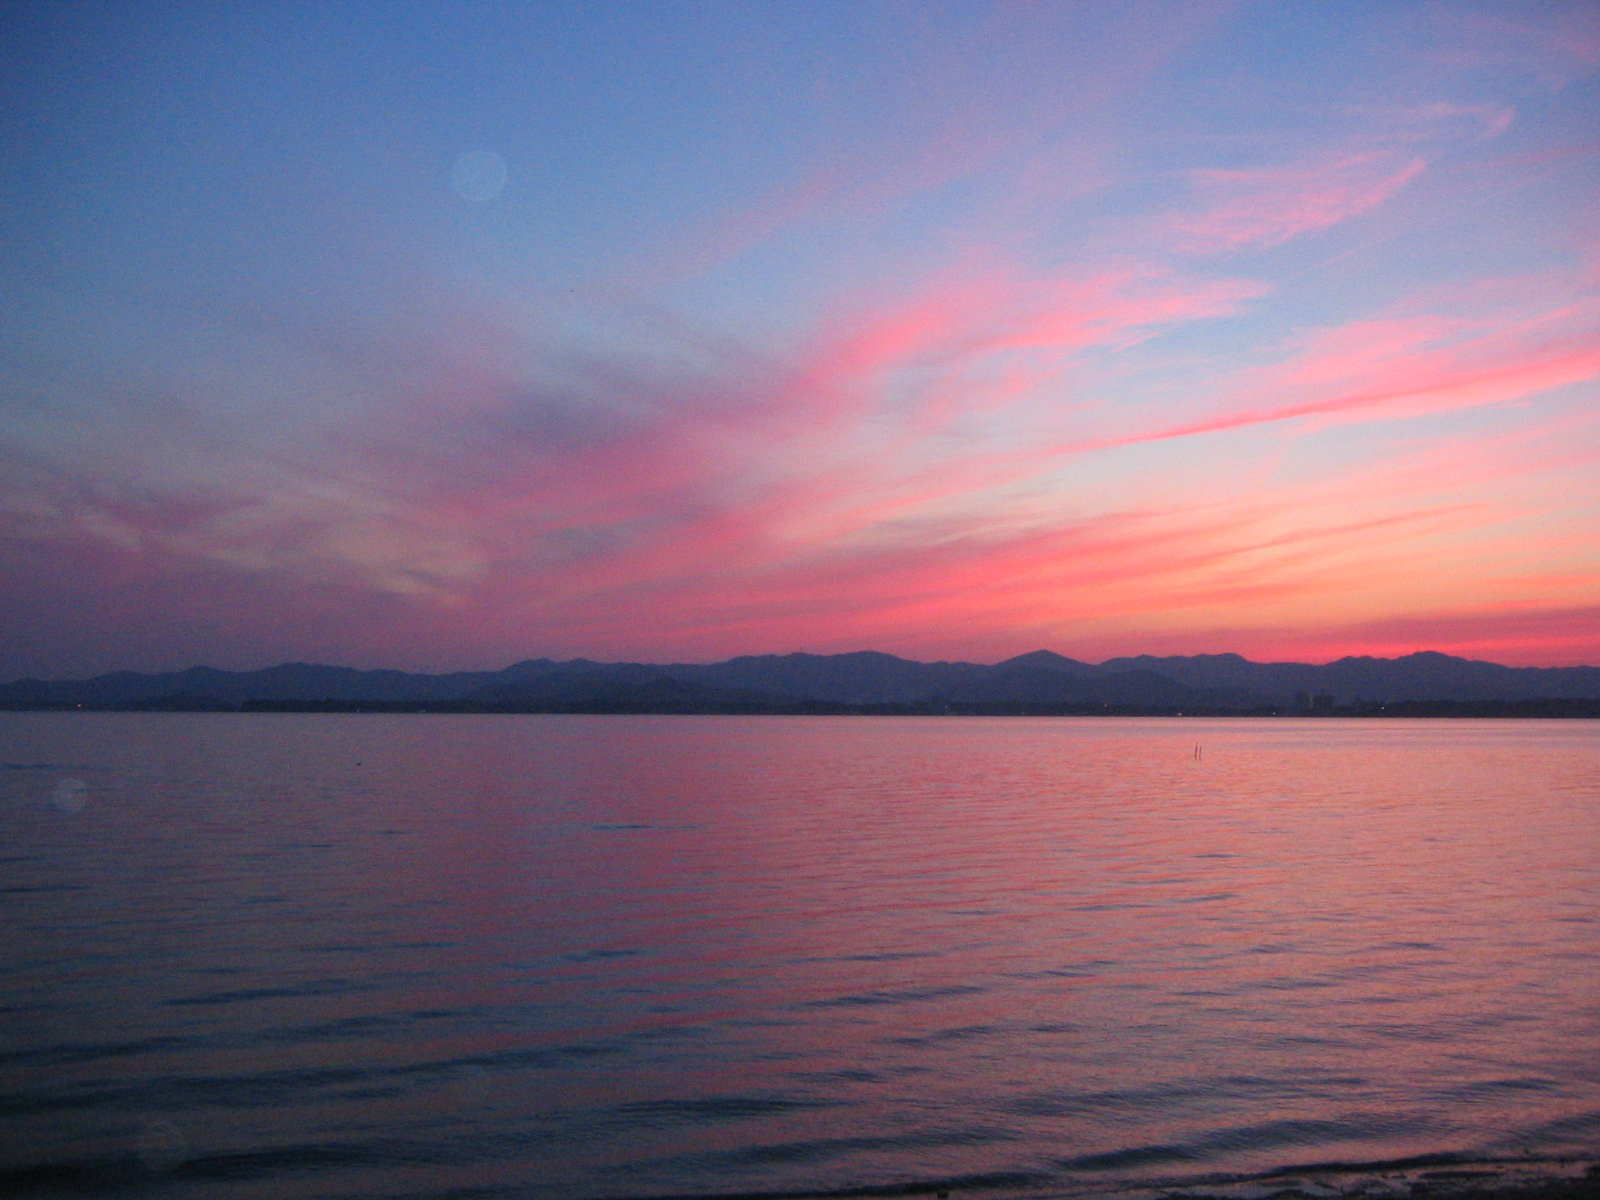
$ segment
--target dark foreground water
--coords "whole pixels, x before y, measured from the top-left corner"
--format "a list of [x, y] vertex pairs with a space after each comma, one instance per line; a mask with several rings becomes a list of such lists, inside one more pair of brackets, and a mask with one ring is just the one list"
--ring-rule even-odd
[[1600, 722], [0, 714], [0, 1191], [203, 1197], [601, 1197], [818, 1191], [912, 1183], [1065, 1189], [1329, 1160], [1378, 1160], [1432, 1152], [1582, 1154], [1600, 1149]]

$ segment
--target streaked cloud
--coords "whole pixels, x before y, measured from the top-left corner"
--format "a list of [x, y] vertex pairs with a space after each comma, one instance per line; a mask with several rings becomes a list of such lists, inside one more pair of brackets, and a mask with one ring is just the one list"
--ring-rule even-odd
[[[1363, 15], [1337, 62], [1306, 41], [1303, 73], [1264, 57], [1248, 36], [1301, 37], [1283, 8], [998, 9], [976, 27], [947, 13], [745, 14], [761, 60], [708, 68], [725, 100], [671, 74], [604, 83], [575, 42], [572, 79], [542, 95], [546, 110], [441, 90], [363, 126], [346, 152], [361, 160], [342, 193], [284, 165], [315, 160], [304, 122], [328, 109], [309, 93], [298, 121], [266, 112], [225, 78], [214, 120], [278, 149], [140, 173], [109, 90], [99, 134], [66, 118], [34, 113], [13, 136], [35, 157], [52, 121], [66, 120], [94, 160], [133, 163], [123, 191], [83, 197], [84, 212], [44, 208], [44, 176], [20, 171], [0, 331], [0, 542], [7, 604], [18, 616], [0, 659], [19, 671], [258, 663], [283, 656], [424, 667], [494, 664], [533, 654], [712, 658], [738, 652], [879, 648], [942, 658], [1001, 656], [1047, 645], [1074, 654], [1235, 649], [1327, 657], [1432, 632], [1436, 649], [1494, 648], [1516, 662], [1600, 657], [1584, 619], [1599, 596], [1600, 298], [1593, 220], [1595, 135], [1574, 118], [1593, 71], [1592, 21], [1582, 11], [1455, 7]], [[507, 173], [492, 203], [463, 203], [452, 167], [486, 145]], [[123, 238], [80, 262], [74, 249], [104, 227]], [[134, 90], [122, 99], [140, 113], [165, 113], [163, 95]], [[824, 33], [899, 53], [853, 56]], [[682, 169], [720, 148], [715, 178]], [[50, 275], [31, 242], [58, 246]]]

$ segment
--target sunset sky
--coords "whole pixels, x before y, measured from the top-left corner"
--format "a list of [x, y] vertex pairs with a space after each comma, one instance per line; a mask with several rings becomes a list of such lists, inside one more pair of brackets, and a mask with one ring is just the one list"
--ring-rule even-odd
[[744, 653], [863, 650], [987, 662], [1041, 647], [1095, 661], [1117, 654], [1223, 652], [1306, 661], [1431, 649], [1526, 666], [1600, 662], [1600, 10], [1588, 3], [795, 3], [12, 4], [0, 27], [0, 678], [307, 661], [426, 670], [492, 668], [533, 656], [699, 662]]

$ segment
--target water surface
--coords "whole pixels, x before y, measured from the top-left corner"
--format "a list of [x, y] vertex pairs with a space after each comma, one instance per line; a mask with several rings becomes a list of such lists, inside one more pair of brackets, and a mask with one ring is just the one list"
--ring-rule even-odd
[[1066, 1189], [1330, 1160], [1375, 1160], [1427, 1153], [1593, 1153], [1600, 1144], [1600, 726], [1592, 722], [0, 713], [0, 1010], [0, 1165], [14, 1190], [93, 1189], [176, 1197], [605, 1197], [824, 1191], [917, 1183]]

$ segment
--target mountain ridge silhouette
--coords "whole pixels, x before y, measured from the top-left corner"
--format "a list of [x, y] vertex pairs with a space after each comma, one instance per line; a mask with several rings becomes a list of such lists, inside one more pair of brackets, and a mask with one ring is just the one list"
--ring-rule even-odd
[[229, 671], [203, 666], [167, 673], [113, 672], [84, 679], [21, 679], [0, 685], [0, 708], [129, 707], [182, 707], [185, 700], [225, 706], [272, 703], [517, 705], [636, 704], [640, 688], [671, 705], [771, 708], [775, 701], [839, 706], [1024, 704], [1029, 705], [1111, 705], [1165, 708], [1243, 709], [1299, 703], [1315, 695], [1333, 697], [1325, 703], [1444, 701], [1454, 702], [1600, 699], [1600, 667], [1513, 667], [1426, 650], [1392, 659], [1352, 655], [1324, 664], [1254, 662], [1236, 654], [1116, 657], [1094, 665], [1041, 649], [991, 664], [950, 661], [922, 662], [872, 650], [835, 654], [744, 655], [713, 663], [648, 663], [528, 658], [496, 671], [463, 671], [434, 674], [292, 662], [252, 671]]

